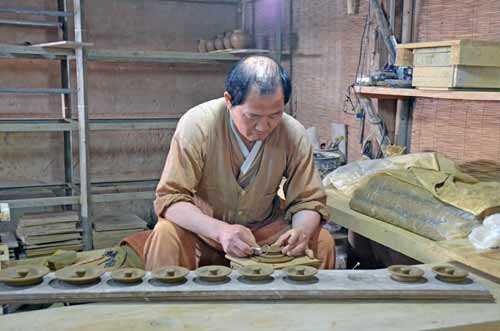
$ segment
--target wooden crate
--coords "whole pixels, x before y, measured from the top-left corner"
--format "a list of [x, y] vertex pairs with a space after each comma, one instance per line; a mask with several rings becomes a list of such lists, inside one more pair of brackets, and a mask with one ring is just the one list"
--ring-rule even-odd
[[397, 52], [396, 65], [414, 66], [412, 85], [417, 87], [430, 88], [500, 88], [500, 42], [494, 41], [464, 40], [451, 40], [453, 41], [430, 42], [403, 44], [397, 46]]

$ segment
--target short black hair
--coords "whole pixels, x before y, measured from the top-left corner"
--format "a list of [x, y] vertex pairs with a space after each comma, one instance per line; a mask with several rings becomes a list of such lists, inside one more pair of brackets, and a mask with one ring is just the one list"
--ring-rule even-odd
[[246, 96], [254, 86], [261, 95], [269, 95], [275, 93], [276, 89], [281, 86], [283, 92], [285, 105], [288, 103], [292, 90], [291, 82], [287, 71], [278, 63], [273, 59], [266, 56], [259, 55], [257, 56], [249, 56], [240, 60], [231, 70], [228, 75], [225, 82], [226, 90], [231, 97], [231, 106], [237, 106], [245, 102]]

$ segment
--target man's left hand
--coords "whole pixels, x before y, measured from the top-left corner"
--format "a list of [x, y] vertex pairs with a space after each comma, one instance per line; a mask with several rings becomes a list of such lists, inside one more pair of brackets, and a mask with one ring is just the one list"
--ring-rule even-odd
[[296, 227], [289, 230], [279, 237], [279, 239], [272, 246], [282, 246], [282, 252], [284, 255], [298, 257], [306, 255], [311, 258], [315, 258], [313, 252], [308, 245], [310, 239], [305, 230], [300, 227]]

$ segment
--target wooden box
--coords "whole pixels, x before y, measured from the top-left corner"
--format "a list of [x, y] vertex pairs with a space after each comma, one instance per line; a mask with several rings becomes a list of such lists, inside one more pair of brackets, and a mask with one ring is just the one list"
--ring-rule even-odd
[[396, 65], [413, 66], [413, 86], [425, 88], [500, 88], [500, 42], [494, 41], [464, 40], [451, 40], [453, 41], [430, 42], [403, 44], [397, 45]]

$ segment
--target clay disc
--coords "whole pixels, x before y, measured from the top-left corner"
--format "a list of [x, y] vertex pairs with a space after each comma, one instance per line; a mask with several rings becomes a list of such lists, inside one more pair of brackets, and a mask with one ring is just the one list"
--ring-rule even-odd
[[213, 266], [209, 266], [201, 267], [195, 270], [196, 275], [202, 280], [216, 282], [224, 280], [225, 278], [231, 274], [232, 270], [232, 269], [224, 266], [216, 265], [211, 265]]
[[112, 279], [118, 282], [123, 283], [136, 283], [141, 281], [145, 274], [145, 271], [141, 269], [135, 268], [121, 268], [123, 269], [118, 269], [111, 272], [111, 275]]
[[418, 268], [412, 266], [400, 265], [394, 265], [387, 268], [391, 274], [391, 279], [402, 282], [418, 282], [422, 280], [422, 276], [424, 275], [424, 271]]
[[285, 255], [283, 255], [281, 251], [283, 247], [277, 246], [269, 246], [267, 245], [262, 247], [262, 249], [263, 253], [261, 255], [253, 256], [250, 258], [253, 260], [262, 263], [274, 264], [277, 263], [283, 263], [291, 261], [295, 258], [294, 257]]
[[51, 271], [47, 267], [32, 265], [34, 266], [25, 266], [21, 265], [13, 267], [0, 271], [0, 281], [8, 285], [15, 286], [23, 286], [39, 284], [43, 281], [43, 277]]
[[176, 283], [183, 282], [186, 276], [188, 275], [189, 271], [188, 269], [178, 266], [169, 266], [152, 271], [151, 276], [155, 279], [161, 282], [168, 283]]
[[271, 264], [279, 263], [283, 263], [291, 261], [295, 258], [291, 256], [281, 255], [261, 255], [259, 256], [252, 256], [251, 259], [257, 262]]
[[261, 265], [249, 265], [245, 266], [240, 269], [239, 268], [239, 273], [247, 279], [256, 281], [263, 280], [267, 279], [274, 271], [273, 267], [269, 265], [259, 264]]
[[95, 282], [100, 279], [100, 278], [105, 271], [101, 268], [88, 264], [86, 265], [72, 266], [59, 270], [55, 273], [55, 277], [60, 280], [74, 285], [87, 284]]
[[460, 283], [464, 281], [468, 275], [468, 272], [456, 268], [451, 266], [436, 266], [432, 268], [432, 271], [436, 273], [436, 278], [445, 282], [454, 283]]
[[283, 269], [289, 279], [296, 281], [308, 281], [312, 279], [316, 275], [318, 271], [316, 268], [309, 266], [292, 266]]

